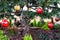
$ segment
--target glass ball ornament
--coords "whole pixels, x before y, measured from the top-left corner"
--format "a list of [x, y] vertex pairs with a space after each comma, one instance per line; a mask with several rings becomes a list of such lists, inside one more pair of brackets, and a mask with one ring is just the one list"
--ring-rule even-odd
[[9, 25], [9, 21], [7, 19], [3, 19], [1, 23], [1, 24], [3, 28], [7, 28]]
[[42, 8], [37, 8], [36, 12], [39, 14], [42, 14], [43, 12], [43, 8], [41, 7]]

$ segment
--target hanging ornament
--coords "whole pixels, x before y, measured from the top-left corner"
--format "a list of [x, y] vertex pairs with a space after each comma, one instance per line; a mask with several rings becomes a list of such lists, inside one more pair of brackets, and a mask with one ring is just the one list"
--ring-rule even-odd
[[32, 5], [32, 3], [28, 3], [28, 6], [31, 7]]
[[29, 11], [36, 12], [36, 7], [31, 7], [31, 10]]
[[23, 11], [27, 11], [28, 9], [26, 5], [23, 7]]
[[48, 12], [51, 13], [53, 9], [51, 7], [50, 9], [49, 7]]
[[9, 21], [7, 19], [3, 19], [1, 23], [1, 24], [3, 28], [7, 28], [9, 25]]
[[52, 29], [54, 25], [53, 24], [52, 22], [48, 22], [48, 28]]
[[37, 10], [36, 10], [38, 14], [42, 14], [43, 12], [43, 8], [37, 8]]
[[37, 8], [38, 7], [33, 7], [31, 8], [35, 10]]
[[60, 8], [60, 3], [57, 4], [58, 8]]
[[55, 18], [55, 20], [56, 22], [60, 20], [59, 18]]
[[20, 5], [15, 5], [14, 7], [15, 11], [19, 11], [20, 9]]
[[51, 19], [45, 18], [42, 20], [45, 22], [51, 21]]
[[54, 4], [52, 4], [48, 6], [52, 7], [56, 7], [55, 6]]

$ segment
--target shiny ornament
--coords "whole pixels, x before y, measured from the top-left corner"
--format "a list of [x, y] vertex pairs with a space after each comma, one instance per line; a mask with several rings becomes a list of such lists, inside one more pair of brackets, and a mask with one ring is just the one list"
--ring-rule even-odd
[[42, 14], [43, 12], [43, 8], [39, 8], [36, 10], [38, 14]]
[[52, 22], [48, 22], [48, 28], [52, 29], [54, 25], [53, 24]]
[[19, 11], [20, 9], [20, 5], [15, 5], [14, 7], [15, 11]]
[[9, 21], [7, 19], [3, 19], [5, 20], [2, 20], [1, 24], [3, 28], [7, 28], [9, 25]]
[[56, 22], [60, 20], [59, 18], [55, 18], [55, 20]]
[[23, 11], [27, 11], [28, 9], [26, 5], [23, 7]]
[[28, 3], [28, 6], [31, 7], [32, 5], [32, 3]]
[[51, 8], [49, 8], [48, 11], [48, 13], [51, 13], [53, 9]]
[[60, 4], [59, 3], [57, 4], [58, 8], [60, 8]]
[[36, 7], [32, 7], [31, 10], [32, 12], [36, 12]]

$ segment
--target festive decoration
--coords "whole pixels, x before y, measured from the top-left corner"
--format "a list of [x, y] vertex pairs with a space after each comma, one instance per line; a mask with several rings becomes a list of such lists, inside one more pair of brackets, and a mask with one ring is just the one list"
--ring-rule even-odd
[[55, 20], [56, 22], [60, 20], [59, 18], [55, 18]]
[[36, 7], [31, 7], [30, 9], [29, 7], [29, 11], [36, 12]]
[[[53, 22], [54, 22], [54, 25], [57, 25], [57, 26], [60, 25], [60, 18], [57, 17], [53, 17]], [[55, 27], [55, 26], [54, 26]]]
[[52, 20], [51, 19], [45, 18], [43, 20], [44, 22], [48, 22]]
[[53, 24], [52, 22], [48, 22], [48, 28], [52, 29], [54, 25]]
[[28, 3], [28, 6], [31, 7], [32, 5], [32, 3]]
[[7, 28], [9, 25], [9, 21], [7, 19], [3, 19], [1, 23], [1, 24], [3, 28]]
[[38, 14], [42, 14], [43, 12], [43, 8], [37, 8], [37, 10], [36, 10]]
[[27, 11], [28, 9], [26, 5], [23, 7], [23, 11]]
[[[60, 40], [60, 32], [59, 34], [60, 28], [60, 0], [0, 0], [0, 21], [1, 23], [0, 24], [0, 26], [1, 24], [0, 29], [2, 29], [4, 34], [8, 35], [9, 38], [10, 36], [10, 40]], [[2, 33], [0, 30], [0, 40], [9, 40], [7, 39], [6, 38], [4, 35], [2, 37]], [[9, 22], [5, 21], [4, 22], [5, 18], [2, 22], [1, 22], [1, 18], [2, 20], [4, 16], [5, 17], [7, 18], [6, 21], [8, 18], [9, 20]], [[53, 19], [55, 18], [53, 17], [59, 17], [57, 18]], [[30, 25], [28, 24], [29, 22], [30, 20]], [[39, 16], [40, 17], [42, 18], [40, 20]], [[11, 18], [10, 20], [9, 18], [11, 17]], [[52, 28], [55, 27], [54, 29]], [[54, 30], [49, 30], [52, 29]], [[38, 15], [39, 17], [37, 17]], [[3, 26], [3, 30], [2, 28]], [[7, 28], [8, 26], [8, 30]], [[15, 5], [16, 4], [18, 5]], [[53, 22], [50, 22], [51, 21]], [[59, 32], [56, 32], [57, 31]]]
[[38, 27], [40, 26], [40, 22], [41, 20], [39, 19], [42, 19], [38, 16], [36, 17], [30, 21], [30, 25]]
[[43, 30], [50, 30], [47, 25], [48, 25], [48, 22], [46, 22], [42, 27]]
[[19, 5], [15, 5], [14, 7], [15, 11], [19, 11], [20, 10], [20, 6]]
[[50, 9], [49, 7], [48, 12], [51, 13], [53, 9], [51, 7]]
[[58, 8], [60, 8], [60, 3], [57, 4]]
[[24, 36], [24, 40], [33, 40], [32, 36], [30, 35], [32, 34], [25, 34]]

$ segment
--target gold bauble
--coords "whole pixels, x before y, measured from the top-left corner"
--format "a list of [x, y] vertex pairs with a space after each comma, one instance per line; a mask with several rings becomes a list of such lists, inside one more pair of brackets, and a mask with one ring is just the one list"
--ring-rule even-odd
[[20, 5], [15, 5], [14, 8], [17, 12], [18, 11], [20, 10]]

